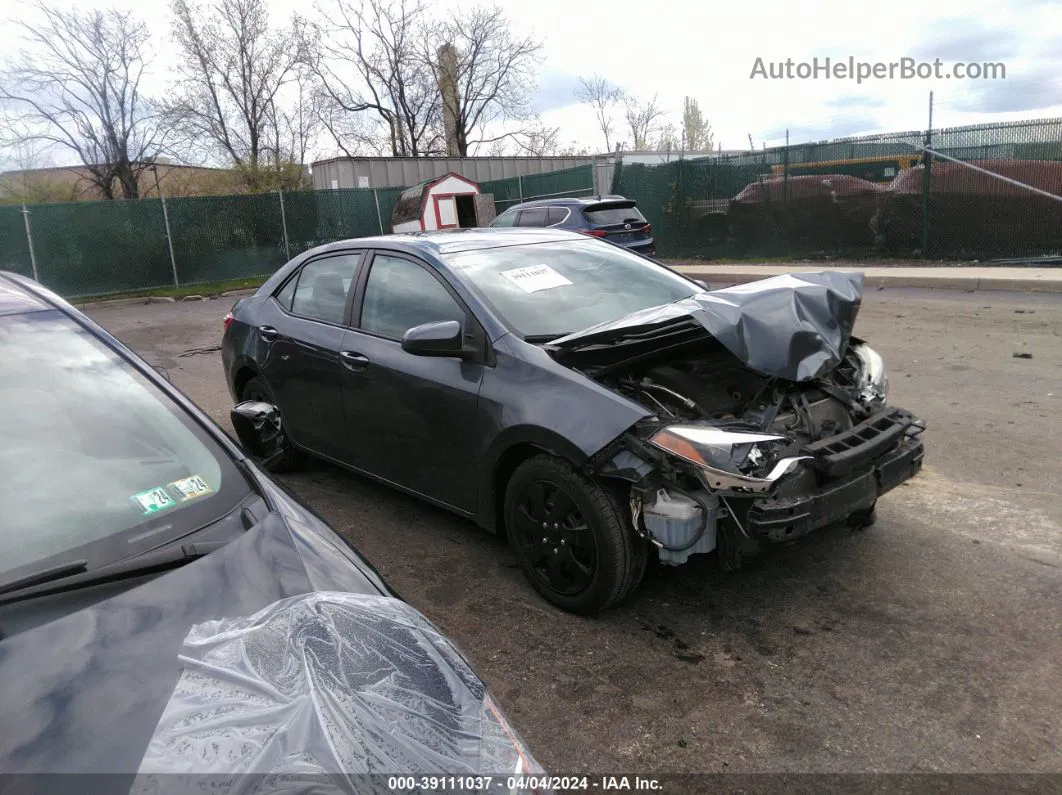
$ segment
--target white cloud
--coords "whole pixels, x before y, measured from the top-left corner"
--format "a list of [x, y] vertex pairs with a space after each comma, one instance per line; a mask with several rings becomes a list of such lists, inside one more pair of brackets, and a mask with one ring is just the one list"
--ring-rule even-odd
[[[532, 34], [544, 43], [538, 98], [544, 121], [561, 127], [559, 139], [600, 147], [603, 143], [588, 109], [564, 102], [566, 90], [574, 91], [576, 76], [599, 73], [638, 96], [655, 95], [677, 124], [684, 95], [696, 97], [724, 148], [746, 148], [750, 134], [757, 145], [779, 143], [788, 128], [793, 141], [869, 132], [920, 129], [926, 125], [928, 91], [936, 92], [935, 122], [941, 126], [1062, 114], [1062, 58], [1054, 33], [1062, 28], [1062, 8], [1058, 3], [1029, 1], [1005, 4], [994, 0], [903, 0], [872, 6], [829, 0], [811, 5], [778, 0], [694, 4], [667, 0], [646, 4], [541, 0], [534, 3], [507, 3], [503, 6], [517, 31]], [[968, 61], [1001, 60], [1007, 64], [1007, 80], [994, 83], [947, 80], [876, 80], [859, 85], [849, 80], [753, 80], [749, 77], [756, 57], [771, 61], [822, 59], [826, 57], [890, 62], [906, 56]], [[153, 84], [162, 92], [176, 56], [168, 41], [169, 15], [163, 3], [110, 0], [105, 4], [137, 10], [159, 41]], [[271, 0], [276, 18], [313, 11], [304, 0]], [[439, 16], [467, 7], [469, 0], [436, 0], [430, 4]], [[0, 48], [8, 52], [16, 45], [13, 27], [0, 27]], [[60, 5], [91, 8], [91, 0], [58, 0]], [[25, 17], [27, 5], [10, 8], [8, 17]]]

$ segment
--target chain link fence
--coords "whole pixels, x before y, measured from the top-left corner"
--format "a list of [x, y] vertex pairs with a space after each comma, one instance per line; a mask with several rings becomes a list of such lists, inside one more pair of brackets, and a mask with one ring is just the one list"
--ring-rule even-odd
[[747, 153], [677, 160], [664, 165], [619, 165], [611, 191], [637, 200], [644, 215], [652, 221], [659, 254], [665, 257], [754, 258], [785, 256], [890, 256], [973, 260], [1047, 258], [1062, 257], [1062, 119], [1039, 120], [887, 134], [771, 148]]
[[[896, 133], [778, 147], [740, 154], [681, 159], [662, 165], [616, 164], [611, 192], [635, 199], [654, 227], [658, 253], [664, 257], [745, 258], [819, 256], [839, 257], [884, 256], [987, 260], [1062, 258], [1062, 118]], [[323, 243], [389, 232], [393, 208], [404, 187], [19, 206], [0, 206], [0, 268], [34, 277], [63, 296], [79, 297], [267, 276], [294, 255]], [[498, 213], [528, 199], [594, 194], [592, 164], [560, 171], [481, 182], [483, 193], [493, 194]]]
[[[294, 255], [324, 243], [390, 232], [392, 212], [403, 187], [117, 201], [86, 202], [28, 206], [0, 205], [0, 268], [30, 276], [67, 298], [74, 298], [268, 276]], [[483, 193], [494, 193], [502, 210], [521, 200], [550, 195], [583, 195], [593, 192], [592, 165], [561, 171], [492, 181], [482, 184]]]
[[493, 194], [496, 208], [498, 214], [523, 201], [564, 196], [568, 197], [588, 196], [594, 193], [594, 185], [593, 164], [589, 164], [562, 170], [524, 175], [479, 183], [483, 194]]

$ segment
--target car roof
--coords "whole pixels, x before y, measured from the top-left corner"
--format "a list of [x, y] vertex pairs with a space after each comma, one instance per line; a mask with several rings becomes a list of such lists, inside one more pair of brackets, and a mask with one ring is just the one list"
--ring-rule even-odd
[[532, 200], [514, 205], [511, 209], [553, 206], [578, 206], [585, 207], [590, 205], [626, 202], [636, 205], [635, 200], [617, 195], [602, 195], [589, 197], [562, 197]]
[[21, 314], [57, 308], [43, 295], [37, 291], [20, 275], [6, 271], [0, 271], [0, 315], [6, 315]]
[[329, 250], [335, 248], [348, 248], [352, 246], [386, 248], [413, 253], [440, 255], [465, 251], [571, 240], [586, 241], [585, 236], [575, 232], [551, 228], [484, 228], [476, 228], [418, 232], [410, 232], [351, 239], [328, 244], [312, 251]]

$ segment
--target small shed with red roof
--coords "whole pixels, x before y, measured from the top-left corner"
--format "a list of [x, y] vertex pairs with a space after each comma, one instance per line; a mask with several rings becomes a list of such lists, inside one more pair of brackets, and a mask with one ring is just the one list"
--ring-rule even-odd
[[452, 228], [465, 228], [478, 226], [475, 197], [481, 194], [479, 185], [453, 172], [441, 176], [418, 184], [403, 191], [395, 205], [391, 221], [391, 232], [427, 231]]

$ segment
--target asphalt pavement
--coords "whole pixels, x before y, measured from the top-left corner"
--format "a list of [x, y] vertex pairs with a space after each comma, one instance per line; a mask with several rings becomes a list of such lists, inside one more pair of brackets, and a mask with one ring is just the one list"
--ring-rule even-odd
[[[1025, 773], [1062, 772], [1059, 726], [1062, 713], [1062, 421], [1062, 294], [870, 288], [856, 330], [883, 354], [890, 370], [891, 400], [928, 420], [924, 473], [880, 500], [877, 525], [865, 531], [827, 530], [741, 572], [724, 573], [709, 556], [677, 569], [654, 571], [626, 603], [597, 618], [578, 618], [553, 609], [533, 593], [504, 544], [467, 522], [322, 462], [283, 479], [374, 562], [391, 585], [462, 647], [543, 765], [556, 774], [589, 773]], [[229, 402], [217, 350], [230, 298], [197, 302], [96, 306], [88, 313], [153, 363], [167, 368], [172, 380], [227, 430]]]

